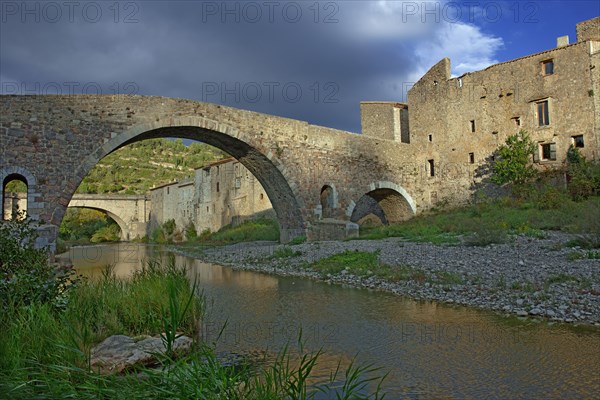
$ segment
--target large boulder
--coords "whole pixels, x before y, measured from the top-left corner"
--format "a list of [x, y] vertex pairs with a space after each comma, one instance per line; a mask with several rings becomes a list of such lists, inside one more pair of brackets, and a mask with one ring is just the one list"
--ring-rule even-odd
[[[136, 339], [123, 335], [114, 335], [107, 338], [99, 344], [92, 348], [91, 363], [92, 370], [96, 371], [102, 374], [109, 374], [120, 373], [135, 369], [139, 367], [149, 367], [156, 366], [159, 362], [157, 355], [165, 354], [166, 349], [160, 337], [144, 336]], [[174, 352], [179, 356], [187, 354], [191, 351], [193, 343], [192, 339], [186, 336], [181, 336], [175, 340], [173, 347]]]

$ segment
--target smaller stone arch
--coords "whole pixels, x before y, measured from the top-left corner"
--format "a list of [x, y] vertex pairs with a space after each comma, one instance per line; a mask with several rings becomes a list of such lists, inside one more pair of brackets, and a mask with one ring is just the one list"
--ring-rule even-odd
[[347, 214], [352, 222], [358, 223], [362, 225], [386, 225], [392, 223], [399, 223], [413, 217], [416, 213], [416, 205], [413, 199], [404, 188], [392, 182], [386, 181], [378, 181], [370, 185], [370, 190], [361, 197], [356, 203], [352, 202], [350, 206], [347, 210]]
[[0, 170], [0, 196], [2, 208], [2, 219], [4, 219], [5, 194], [4, 190], [7, 183], [12, 180], [19, 180], [24, 182], [27, 187], [27, 192], [25, 212], [27, 217], [33, 220], [39, 220], [39, 215], [38, 211], [42, 208], [37, 204], [36, 199], [39, 195], [37, 192], [37, 181], [34, 175], [24, 168], [16, 166], [11, 167], [6, 167]]
[[321, 188], [320, 195], [320, 200], [321, 212], [322, 218], [331, 218], [335, 217], [335, 211], [338, 207], [338, 198], [337, 191], [334, 184], [326, 184]]
[[130, 240], [130, 230], [126, 222], [120, 217], [114, 213], [108, 210], [102, 208], [87, 206], [71, 206], [68, 208], [83, 208], [95, 210], [104, 213], [116, 223], [119, 227], [121, 231], [121, 240], [126, 241]]

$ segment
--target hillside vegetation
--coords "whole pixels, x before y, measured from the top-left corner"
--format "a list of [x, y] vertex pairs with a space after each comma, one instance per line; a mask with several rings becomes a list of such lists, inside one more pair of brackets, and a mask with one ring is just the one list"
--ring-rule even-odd
[[227, 157], [227, 154], [218, 149], [203, 143], [193, 143], [186, 147], [180, 138], [174, 141], [163, 139], [152, 139], [131, 144], [116, 151], [103, 158], [86, 176], [77, 190], [77, 193], [90, 193], [99, 194], [106, 193], [139, 194], [147, 193], [151, 187], [192, 176], [195, 168], [202, 167], [215, 161]]

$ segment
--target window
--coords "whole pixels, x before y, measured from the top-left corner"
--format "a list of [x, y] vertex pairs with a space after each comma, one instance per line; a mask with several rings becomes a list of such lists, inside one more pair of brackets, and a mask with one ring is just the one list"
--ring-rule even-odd
[[552, 75], [554, 71], [554, 68], [553, 61], [551, 58], [550, 60], [546, 60], [541, 62], [542, 71], [542, 75], [546, 76], [548, 75]]
[[549, 117], [548, 100], [544, 100], [536, 103], [537, 107], [538, 125], [539, 126], [548, 126], [550, 123]]
[[434, 161], [435, 160], [431, 159], [429, 160], [428, 161], [428, 172], [430, 177], [434, 177], [435, 175], [435, 168]]
[[428, 137], [429, 142], [432, 142], [432, 134], [429, 134]]
[[512, 118], [512, 119], [517, 127], [520, 127], [521, 125], [521, 118], [519, 117], [516, 117]]
[[470, 128], [471, 132], [475, 132], [476, 128], [475, 124], [475, 120], [471, 120], [470, 123]]
[[536, 158], [534, 154], [534, 161], [552, 161], [556, 160], [556, 143], [541, 143], [539, 146], [539, 150]]
[[25, 218], [27, 213], [27, 205], [28, 184], [26, 179], [21, 175], [16, 174], [7, 176], [3, 183], [3, 194], [2, 199], [0, 199], [2, 207], [0, 210], [2, 219], [5, 220], [21, 220]]
[[473, 152], [469, 153], [469, 160], [470, 164], [474, 164], [475, 162], [475, 157]]
[[583, 135], [572, 136], [572, 143], [574, 147], [579, 148], [584, 148], [584, 140]]
[[216, 184], [216, 192], [219, 192], [220, 190], [220, 186], [218, 181]]
[[264, 194], [262, 193], [260, 193], [260, 200], [263, 200], [264, 198]]

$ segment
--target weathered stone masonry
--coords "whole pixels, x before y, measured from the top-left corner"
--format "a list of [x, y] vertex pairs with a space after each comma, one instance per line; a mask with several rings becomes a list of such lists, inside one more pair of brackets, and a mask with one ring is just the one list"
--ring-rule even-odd
[[215, 162], [204, 167], [196, 169], [193, 178], [177, 182], [168, 183], [151, 189], [150, 194], [152, 206], [151, 223], [148, 234], [158, 225], [171, 219], [175, 220], [176, 226], [182, 230], [192, 222], [198, 233], [208, 230], [214, 232], [229, 224], [237, 224], [245, 220], [260, 217], [275, 218], [273, 209], [264, 189], [252, 174], [240, 163], [232, 158]]
[[101, 158], [120, 147], [139, 140], [161, 137], [178, 137], [198, 140], [227, 151], [251, 172], [264, 188], [280, 223], [282, 242], [306, 233], [313, 238], [323, 238], [321, 231], [336, 236], [340, 231], [329, 230], [324, 225], [343, 226], [334, 221], [359, 221], [383, 214], [388, 222], [401, 221], [441, 203], [459, 204], [469, 199], [476, 169], [511, 134], [522, 128], [527, 130], [538, 143], [537, 166], [545, 168], [560, 164], [569, 145], [576, 144], [587, 158], [599, 160], [600, 115], [600, 17], [577, 25], [578, 39], [576, 43], [492, 66], [484, 70], [451, 78], [449, 59], [441, 60], [409, 90], [408, 103], [362, 103], [361, 108], [363, 134], [359, 135], [288, 119], [188, 100], [139, 96], [0, 96], [0, 199], [5, 183], [15, 177], [28, 183], [28, 214], [47, 223], [50, 241], [76, 188], [87, 173]]

